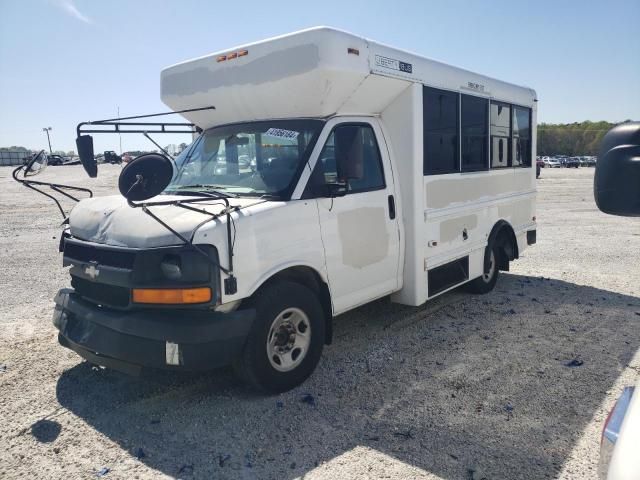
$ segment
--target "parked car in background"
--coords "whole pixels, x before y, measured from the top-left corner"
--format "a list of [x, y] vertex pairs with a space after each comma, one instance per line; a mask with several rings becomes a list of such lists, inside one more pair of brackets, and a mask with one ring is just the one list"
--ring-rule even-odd
[[48, 165], [53, 166], [59, 166], [64, 165], [65, 161], [63, 157], [59, 155], [49, 155], [48, 158]]
[[560, 168], [561, 166], [561, 164], [559, 160], [554, 158], [549, 158], [544, 162], [546, 167], [551, 168]]
[[125, 152], [122, 156], [122, 162], [124, 163], [128, 163], [132, 161], [134, 157], [129, 152]]
[[579, 168], [581, 162], [579, 157], [569, 157], [565, 159], [564, 158], [564, 162], [563, 166], [567, 168]]
[[117, 155], [115, 151], [105, 151], [104, 154], [104, 161], [105, 163], [118, 164], [122, 162], [121, 156]]

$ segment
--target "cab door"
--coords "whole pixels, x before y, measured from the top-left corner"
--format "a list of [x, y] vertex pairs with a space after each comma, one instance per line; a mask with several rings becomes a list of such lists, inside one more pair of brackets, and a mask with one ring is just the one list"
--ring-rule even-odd
[[305, 193], [307, 198], [313, 196], [317, 203], [327, 271], [334, 308], [336, 314], [390, 293], [399, 289], [399, 266], [400, 238], [393, 178], [388, 152], [380, 129], [374, 119], [354, 119], [350, 121], [335, 119], [325, 127], [330, 131], [318, 156]]

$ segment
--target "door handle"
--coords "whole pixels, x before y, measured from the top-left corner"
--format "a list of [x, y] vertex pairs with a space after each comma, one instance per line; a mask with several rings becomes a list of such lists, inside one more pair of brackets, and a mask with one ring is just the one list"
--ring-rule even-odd
[[389, 195], [388, 198], [389, 214], [389, 218], [393, 220], [396, 216], [395, 202], [394, 197], [393, 195]]

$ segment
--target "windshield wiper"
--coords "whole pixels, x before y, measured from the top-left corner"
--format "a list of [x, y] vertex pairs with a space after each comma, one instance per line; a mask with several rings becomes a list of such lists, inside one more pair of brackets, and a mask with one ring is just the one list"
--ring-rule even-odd
[[256, 197], [263, 200], [268, 200], [279, 201], [283, 200], [282, 196], [277, 194], [269, 193], [268, 193], [260, 195]]
[[162, 193], [169, 195], [190, 196], [210, 197], [213, 198], [217, 198], [219, 195], [212, 194], [212, 193], [195, 190], [172, 190], [174, 191], [169, 190]]
[[[233, 197], [237, 198], [239, 196], [234, 193], [221, 191], [220, 188], [225, 188], [224, 186], [207, 184], [195, 184], [191, 185], [186, 185], [178, 187], [174, 190], [167, 191], [167, 193], [171, 193], [179, 195], [198, 193], [199, 194], [206, 194], [210, 192], [223, 197]], [[199, 191], [193, 189], [205, 189], [206, 192]]]

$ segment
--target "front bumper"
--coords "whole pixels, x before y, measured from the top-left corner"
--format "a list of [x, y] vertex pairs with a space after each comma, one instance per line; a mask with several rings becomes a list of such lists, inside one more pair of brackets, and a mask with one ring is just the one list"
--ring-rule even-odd
[[60, 344], [74, 351], [90, 362], [132, 374], [138, 374], [143, 367], [189, 370], [206, 370], [227, 365], [240, 353], [255, 316], [255, 310], [242, 310], [226, 313], [203, 310], [154, 309], [123, 312], [101, 307], [82, 299], [71, 289], [61, 289], [56, 296], [53, 323], [59, 331], [58, 337]]

